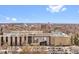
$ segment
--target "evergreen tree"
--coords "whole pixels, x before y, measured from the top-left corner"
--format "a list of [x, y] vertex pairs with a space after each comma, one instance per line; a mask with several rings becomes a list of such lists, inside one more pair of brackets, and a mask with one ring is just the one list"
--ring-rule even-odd
[[77, 33], [76, 36], [74, 38], [74, 43], [75, 45], [79, 45], [79, 38], [78, 40], [79, 35]]
[[71, 44], [74, 45], [74, 40], [72, 35], [71, 38]]

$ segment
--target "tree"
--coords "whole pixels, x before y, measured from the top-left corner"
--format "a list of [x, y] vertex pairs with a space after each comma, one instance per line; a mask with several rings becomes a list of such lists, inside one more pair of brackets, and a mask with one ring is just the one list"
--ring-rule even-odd
[[77, 39], [78, 40], [76, 36], [74, 39], [74, 44], [77, 45], [78, 45]]
[[72, 35], [71, 38], [71, 44], [74, 45], [74, 40]]
[[74, 44], [79, 46], [79, 38], [78, 40], [79, 35], [77, 33], [74, 38]]

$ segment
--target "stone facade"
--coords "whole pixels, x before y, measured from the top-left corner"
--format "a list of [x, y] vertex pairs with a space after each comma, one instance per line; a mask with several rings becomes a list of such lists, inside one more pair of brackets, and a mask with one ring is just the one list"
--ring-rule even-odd
[[4, 46], [2, 45], [7, 44], [9, 46], [24, 46], [29, 44], [30, 45], [39, 45], [43, 46], [47, 45], [45, 46], [50, 45], [55, 45], [53, 46], [60, 45], [71, 45], [71, 43], [70, 36], [65, 35], [67, 36], [63, 35], [65, 36], [60, 35], [62, 36], [55, 36], [54, 34], [50, 33], [42, 33], [42, 31], [34, 31], [36, 32], [32, 31], [34, 32], [30, 31], [31, 32], [27, 31], [29, 32], [24, 31], [20, 32], [22, 31], [18, 32], [14, 32], [8, 33], [3, 33], [3, 35], [0, 35], [0, 46]]
[[64, 46], [67, 45], [65, 46], [71, 45], [71, 41], [69, 37], [51, 37], [51, 45], [58, 46]]

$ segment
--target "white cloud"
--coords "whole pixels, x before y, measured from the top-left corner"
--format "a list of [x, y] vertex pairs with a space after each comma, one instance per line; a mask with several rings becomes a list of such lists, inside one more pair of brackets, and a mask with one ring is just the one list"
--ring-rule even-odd
[[6, 17], [6, 20], [10, 20], [10, 17]]
[[67, 8], [64, 7], [64, 5], [50, 5], [49, 7], [48, 5], [47, 11], [49, 11], [53, 13], [56, 12], [57, 13], [61, 11], [65, 11]]
[[0, 22], [6, 22], [4, 23], [9, 22], [7, 23], [17, 22], [21, 23], [21, 22], [25, 23], [26, 21], [29, 22], [29, 19], [28, 19], [24, 17], [25, 18], [21, 17], [14, 17], [2, 15], [0, 13]]
[[17, 19], [15, 18], [11, 18], [12, 21], [17, 21]]
[[64, 11], [68, 8], [62, 8], [61, 12], [62, 11]]
[[17, 21], [17, 19], [13, 17], [14, 18], [8, 17], [6, 17], [5, 20], [10, 21]]
[[14, 17], [10, 17], [6, 16], [0, 14], [0, 18], [4, 18], [3, 19], [5, 18], [5, 20], [10, 20], [14, 21], [18, 20]]

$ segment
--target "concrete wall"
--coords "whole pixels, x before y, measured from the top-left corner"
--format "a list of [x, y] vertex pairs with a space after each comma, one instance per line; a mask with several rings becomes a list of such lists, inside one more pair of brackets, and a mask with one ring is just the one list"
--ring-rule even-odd
[[70, 37], [52, 37], [51, 40], [51, 45], [56, 45], [54, 46], [61, 45], [71, 45], [71, 42]]
[[[71, 45], [71, 42], [70, 37], [63, 37], [65, 36], [62, 37], [58, 36], [54, 37], [56, 36], [49, 36], [51, 35], [47, 36], [48, 35], [44, 36], [46, 35], [41, 36], [43, 35], [38, 36], [40, 35], [36, 36], [38, 35], [32, 35], [32, 41], [31, 45], [40, 45], [40, 42], [47, 41], [47, 45], [56, 45], [54, 46], [59, 45]], [[20, 44], [20, 36], [22, 39], [21, 40], [21, 44], [24, 45], [28, 45], [28, 36], [30, 35], [14, 35], [16, 36], [12, 36], [14, 38], [12, 40], [12, 44], [15, 45], [15, 37], [17, 37], [17, 46], [21, 45]], [[6, 35], [1, 35], [0, 36], [0, 47], [1, 45], [1, 37], [3, 36], [3, 39], [6, 44], [6, 36]], [[11, 45], [10, 41], [11, 42], [11, 36], [9, 36], [7, 36], [8, 38], [8, 43], [9, 47]], [[38, 39], [38, 42], [34, 43], [33, 41], [35, 40]], [[26, 42], [24, 38], [24, 37], [26, 36]]]

